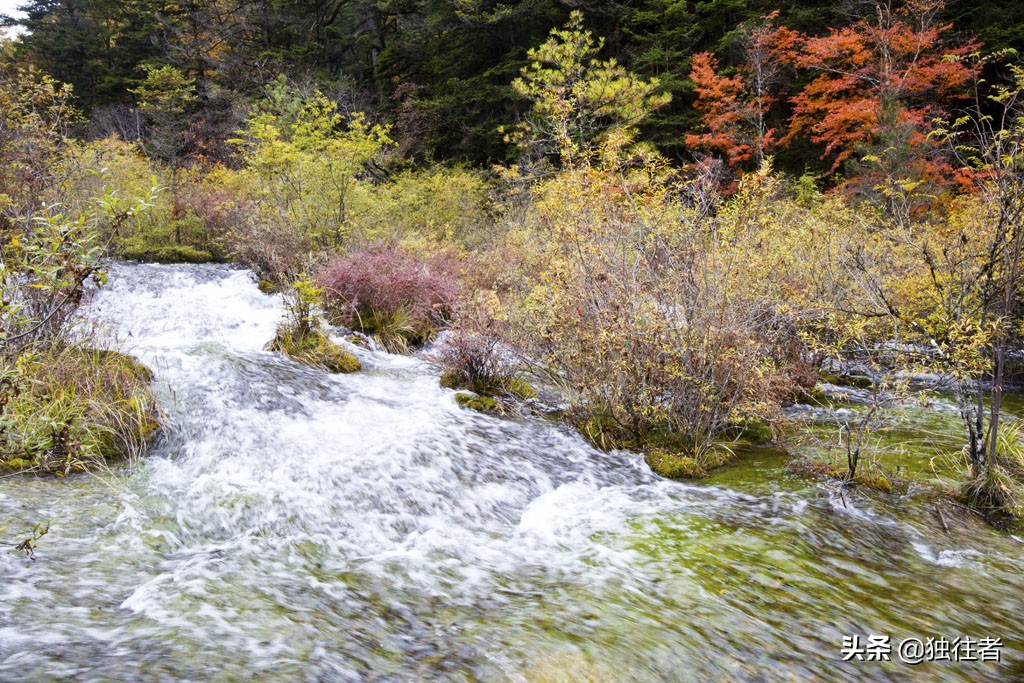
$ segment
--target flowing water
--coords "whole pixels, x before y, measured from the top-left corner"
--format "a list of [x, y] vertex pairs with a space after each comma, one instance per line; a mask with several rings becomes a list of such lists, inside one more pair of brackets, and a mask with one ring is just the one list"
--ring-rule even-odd
[[[170, 424], [143, 461], [101, 475], [46, 479], [16, 476], [0, 480], [0, 525], [11, 540], [37, 522], [51, 521], [34, 560], [8, 549], [0, 552], [0, 680], [161, 681], [526, 681], [541, 680], [674, 681], [1011, 680], [1024, 675], [1023, 547], [1019, 540], [967, 521], [939, 520], [918, 503], [839, 493], [785, 473], [780, 453], [751, 451], [739, 467], [695, 485], [659, 480], [633, 454], [597, 452], [559, 425], [539, 419], [498, 419], [460, 409], [431, 366], [417, 359], [359, 350], [363, 372], [331, 376], [263, 350], [282, 314], [280, 299], [260, 293], [250, 272], [222, 266], [114, 265], [108, 286], [93, 299], [90, 317], [111, 322], [129, 349], [156, 370], [156, 391]], [[1001, 662], [841, 662], [843, 636], [890, 635], [894, 647], [902, 638], [1002, 638]]]

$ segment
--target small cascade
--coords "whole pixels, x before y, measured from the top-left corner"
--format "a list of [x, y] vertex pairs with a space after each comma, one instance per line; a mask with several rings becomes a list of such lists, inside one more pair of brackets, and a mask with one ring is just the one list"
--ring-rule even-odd
[[782, 476], [772, 492], [665, 481], [653, 475], [635, 454], [597, 452], [571, 431], [543, 419], [500, 419], [460, 409], [428, 362], [350, 346], [364, 367], [352, 375], [330, 375], [264, 350], [283, 314], [280, 298], [260, 293], [252, 273], [225, 265], [115, 265], [88, 310], [157, 373], [155, 389], [169, 425], [139, 466], [58, 480], [17, 477], [0, 480], [0, 523], [13, 527], [49, 520], [51, 527], [34, 560], [0, 551], [0, 680], [157, 681], [567, 680], [973, 680], [1005, 669], [839, 662], [843, 635], [1003, 637], [1005, 662], [1024, 655], [1024, 600], [1018, 587], [1024, 556], [1012, 538], [932, 537], [927, 528], [866, 500], [839, 504], [815, 483]]

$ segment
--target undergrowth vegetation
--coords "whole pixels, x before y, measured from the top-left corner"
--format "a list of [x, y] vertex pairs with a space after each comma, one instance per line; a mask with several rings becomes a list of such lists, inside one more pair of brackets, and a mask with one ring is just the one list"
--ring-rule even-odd
[[[77, 312], [91, 286], [102, 285], [106, 277], [100, 260], [113, 238], [149, 204], [152, 188], [142, 189], [135, 200], [121, 196], [114, 187], [105, 184], [98, 193], [67, 198], [67, 178], [82, 172], [79, 147], [69, 140], [66, 129], [75, 119], [68, 89], [29, 69], [10, 73], [0, 73], [0, 249], [0, 465], [9, 469], [64, 474], [100, 467], [113, 458], [137, 456], [158, 426], [158, 414], [148, 387], [153, 375], [136, 361], [105, 346], [99, 333], [78, 324]], [[102, 181], [105, 172], [94, 169], [94, 176]]]
[[[530, 61], [508, 85], [525, 109], [517, 125], [505, 127], [506, 163], [483, 170], [403, 158], [390, 126], [344, 99], [282, 77], [265, 84], [216, 161], [188, 148], [187, 109], [195, 105], [196, 85], [173, 67], [149, 69], [134, 94], [150, 129], [136, 141], [70, 139], [69, 91], [36, 73], [12, 73], [1, 83], [0, 198], [4, 430], [6, 460], [42, 469], [70, 470], [109, 450], [132, 451], [153, 425], [141, 375], [101, 352], [84, 353], [64, 335], [89, 281], [103, 282], [100, 255], [161, 261], [233, 260], [252, 268], [266, 289], [285, 293], [288, 316], [268, 348], [337, 373], [358, 370], [359, 360], [331, 341], [328, 323], [371, 336], [387, 351], [406, 354], [442, 338], [436, 358], [459, 404], [493, 412], [519, 407], [561, 415], [598, 448], [636, 450], [664, 477], [695, 477], [732, 460], [740, 444], [777, 438], [787, 404], [815, 401], [815, 382], [858, 377], [864, 391], [892, 395], [860, 412], [842, 412], [824, 399], [816, 402], [841, 443], [820, 448], [843, 457], [796, 464], [798, 470], [886, 491], [904, 491], [904, 481], [878, 466], [871, 452], [882, 415], [914, 392], [900, 376], [941, 375], [955, 402], [961, 430], [960, 499], [989, 513], [1021, 514], [1024, 473], [1017, 423], [1007, 424], [1000, 406], [1021, 340], [1021, 285], [1024, 280], [1024, 70], [1011, 66], [997, 85], [977, 85], [981, 105], [948, 122], [924, 119], [918, 92], [889, 88], [875, 103], [871, 81], [856, 80], [861, 100], [873, 103], [864, 129], [850, 130], [815, 90], [799, 93], [793, 130], [823, 144], [830, 170], [794, 178], [777, 170], [770, 152], [784, 144], [767, 126], [771, 92], [754, 93], [747, 69], [726, 77], [708, 54], [694, 62], [703, 132], [693, 147], [725, 155], [677, 163], [640, 138], [640, 125], [671, 103], [657, 79], [640, 78], [615, 60], [600, 59], [603, 44], [576, 13], [528, 53]], [[776, 28], [768, 17], [760, 35], [788, 41], [797, 56], [779, 64], [822, 84], [829, 65], [814, 51], [829, 42]], [[945, 62], [930, 51], [926, 63], [959, 89], [990, 63], [973, 62], [962, 46]], [[111, 374], [110, 390], [86, 372], [93, 365]], [[870, 37], [865, 18], [851, 35], [861, 47]]]
[[66, 475], [72, 472], [101, 469], [111, 460], [139, 457], [159, 424], [159, 414], [150, 391], [151, 371], [131, 357], [112, 350], [65, 346], [57, 349], [24, 350], [15, 361], [0, 368], [0, 465], [9, 469]]
[[274, 338], [268, 345], [268, 350], [277, 351], [300, 363], [321, 368], [333, 373], [351, 373], [361, 369], [361, 364], [357, 358], [331, 340], [324, 331], [316, 309], [322, 300], [323, 291], [307, 278], [299, 278], [285, 295], [286, 301], [287, 319], [279, 325]]

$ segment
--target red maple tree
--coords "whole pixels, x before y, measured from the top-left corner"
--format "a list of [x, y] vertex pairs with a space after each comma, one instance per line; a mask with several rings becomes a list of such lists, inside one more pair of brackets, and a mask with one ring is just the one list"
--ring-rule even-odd
[[759, 24], [745, 27], [742, 41], [744, 62], [733, 75], [720, 74], [718, 58], [704, 51], [693, 56], [690, 76], [697, 94], [695, 106], [702, 114], [701, 121], [704, 132], [686, 135], [687, 146], [724, 155], [729, 164], [735, 166], [754, 159], [759, 164], [778, 142], [774, 130], [767, 124], [767, 113], [776, 100], [774, 89], [782, 62], [781, 54], [792, 49], [797, 35], [786, 28], [775, 27], [774, 22], [778, 15], [777, 11], [765, 16]]
[[976, 68], [962, 58], [980, 47], [975, 40], [957, 43], [950, 38], [950, 24], [938, 24], [937, 17], [943, 6], [943, 0], [912, 0], [899, 4], [891, 0], [873, 4], [872, 13], [845, 27], [819, 37], [800, 36], [794, 49], [779, 54], [799, 69], [811, 71], [813, 78], [792, 100], [794, 110], [784, 144], [804, 135], [825, 146], [823, 158], [832, 160], [831, 173], [856, 154], [873, 154], [881, 150], [898, 150], [914, 159], [902, 161], [904, 166], [919, 166], [919, 173], [936, 173], [941, 162], [923, 161], [934, 149], [927, 137], [935, 117], [943, 113], [944, 105], [962, 95], [976, 74]]

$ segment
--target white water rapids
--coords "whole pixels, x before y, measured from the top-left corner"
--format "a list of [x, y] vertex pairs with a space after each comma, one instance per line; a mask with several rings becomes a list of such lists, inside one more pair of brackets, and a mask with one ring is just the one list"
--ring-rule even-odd
[[[437, 370], [421, 360], [355, 349], [365, 369], [352, 375], [331, 375], [263, 350], [282, 315], [280, 298], [260, 293], [250, 272], [223, 266], [115, 265], [88, 314], [111, 325], [127, 350], [152, 367], [168, 425], [143, 462], [100, 475], [54, 480], [17, 476], [0, 480], [0, 523], [12, 539], [38, 521], [52, 523], [33, 560], [6, 549], [0, 552], [0, 680], [152, 681], [575, 680], [995, 680], [1022, 671], [1019, 574], [1024, 567], [1017, 542], [1001, 536], [945, 538], [865, 499], [841, 507], [823, 488], [780, 472], [778, 458], [762, 456], [775, 481], [715, 485], [661, 481], [633, 454], [597, 452], [563, 427], [549, 421], [489, 417], [461, 409], [438, 383]], [[1002, 636], [1003, 665], [840, 663], [842, 636], [855, 634]]]

